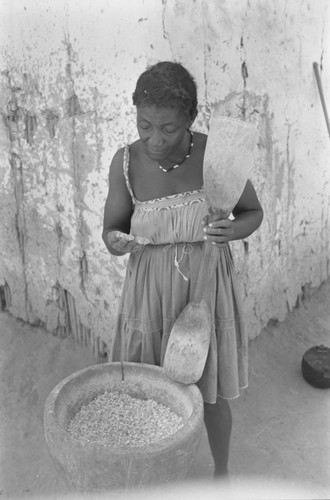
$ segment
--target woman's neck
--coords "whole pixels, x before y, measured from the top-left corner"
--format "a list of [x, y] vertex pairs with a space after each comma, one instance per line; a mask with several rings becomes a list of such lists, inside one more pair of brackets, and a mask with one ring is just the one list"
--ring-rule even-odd
[[157, 164], [167, 170], [171, 170], [174, 166], [182, 164], [190, 155], [193, 145], [193, 134], [189, 131], [187, 131], [180, 146], [167, 157], [161, 160], [161, 162], [156, 161]]

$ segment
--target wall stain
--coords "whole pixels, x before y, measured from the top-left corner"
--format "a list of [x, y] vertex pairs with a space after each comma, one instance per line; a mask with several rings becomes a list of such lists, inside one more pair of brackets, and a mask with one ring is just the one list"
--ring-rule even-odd
[[23, 207], [24, 199], [23, 180], [23, 176], [22, 163], [20, 157], [14, 152], [12, 152], [10, 157], [9, 162], [11, 166], [11, 170], [14, 183], [14, 193], [16, 204], [17, 209], [16, 216], [16, 222], [15, 226], [21, 255], [24, 259], [24, 252], [25, 228]]
[[18, 125], [19, 121], [23, 114], [18, 106], [16, 97], [14, 97], [7, 103], [7, 114], [3, 114], [3, 118], [5, 125], [9, 132], [9, 138], [11, 142], [17, 140], [19, 131], [18, 130]]
[[243, 79], [244, 85], [244, 90], [246, 87], [246, 81], [249, 75], [248, 74], [247, 66], [245, 61], [243, 61], [241, 67], [241, 74]]
[[11, 299], [11, 293], [10, 288], [6, 280], [1, 278], [0, 283], [0, 311], [8, 311], [11, 305], [12, 300]]
[[24, 195], [23, 172], [22, 162], [18, 154], [12, 151], [9, 158], [9, 165], [10, 163], [14, 187], [14, 194], [16, 207], [15, 222], [15, 228], [19, 247], [19, 251], [21, 259], [23, 272], [23, 289], [25, 304], [25, 312], [27, 313], [28, 296], [27, 295], [27, 283], [25, 261], [25, 238], [26, 228], [24, 210]]
[[59, 119], [59, 117], [57, 113], [50, 109], [49, 109], [45, 111], [46, 121], [46, 127], [48, 131], [49, 135], [51, 139], [54, 139], [56, 134], [56, 129]]
[[35, 115], [28, 112], [26, 112], [24, 122], [25, 120], [25, 138], [28, 144], [32, 145], [33, 141], [33, 137], [37, 128], [37, 119]]
[[57, 221], [55, 225], [55, 231], [57, 235], [58, 241], [57, 249], [56, 250], [57, 262], [60, 267], [62, 264], [62, 244], [63, 234], [62, 227], [60, 221]]
[[67, 112], [70, 117], [74, 117], [75, 116], [81, 114], [81, 108], [78, 97], [75, 92], [67, 99], [66, 104], [66, 106]]
[[71, 118], [71, 130], [72, 134], [71, 145], [71, 163], [73, 175], [74, 197], [74, 203], [77, 220], [77, 229], [78, 251], [81, 256], [79, 260], [79, 266], [78, 270], [80, 278], [80, 287], [87, 301], [91, 303], [87, 296], [85, 281], [87, 279], [88, 269], [86, 254], [85, 250], [88, 231], [87, 225], [84, 220], [83, 213], [85, 206], [83, 199], [80, 162], [81, 162], [81, 138], [77, 136], [77, 126], [76, 117], [82, 113], [78, 97], [75, 91], [75, 81], [72, 72], [72, 62], [74, 62], [75, 55], [70, 42], [66, 39], [68, 61], [66, 67], [68, 77], [72, 92], [66, 103], [68, 116]]
[[162, 12], [162, 33], [163, 37], [165, 40], [169, 40], [169, 35], [167, 31], [166, 30], [165, 21], [165, 17], [167, 6], [167, 0], [161, 0], [162, 2], [163, 7]]
[[82, 292], [83, 290], [84, 295], [86, 295], [86, 292], [85, 283], [87, 279], [88, 275], [88, 263], [86, 253], [87, 252], [83, 251], [82, 255], [79, 259], [79, 267], [80, 285]]

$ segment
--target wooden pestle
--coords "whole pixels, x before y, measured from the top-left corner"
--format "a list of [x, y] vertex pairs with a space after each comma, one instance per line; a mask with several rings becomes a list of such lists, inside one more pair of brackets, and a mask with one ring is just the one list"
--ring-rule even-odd
[[[192, 297], [192, 301], [197, 303], [203, 300], [208, 301], [210, 289], [209, 283], [210, 284], [214, 278], [214, 274], [219, 254], [219, 248], [214, 245], [210, 242], [206, 240], [204, 246], [200, 265], [197, 277], [195, 288]], [[217, 214], [216, 211], [209, 212], [209, 222], [223, 218], [226, 216], [219, 210]]]
[[[228, 217], [242, 194], [254, 161], [257, 132], [252, 126], [240, 120], [220, 116], [220, 108], [215, 108], [211, 119], [209, 133], [204, 156], [203, 173], [205, 195], [209, 214], [209, 221]], [[214, 277], [219, 251], [217, 247], [206, 241], [204, 247], [195, 287], [192, 295], [192, 299], [182, 311], [173, 325], [164, 358], [163, 367], [166, 374], [172, 379], [182, 383], [189, 384], [197, 382], [202, 375], [208, 354], [212, 325], [211, 311], [208, 305], [211, 286]]]

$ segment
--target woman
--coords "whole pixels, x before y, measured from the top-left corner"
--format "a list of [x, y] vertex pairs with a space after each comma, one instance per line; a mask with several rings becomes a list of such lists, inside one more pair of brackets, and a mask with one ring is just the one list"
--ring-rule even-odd
[[207, 135], [190, 131], [197, 114], [197, 89], [193, 78], [181, 64], [170, 62], [161, 62], [150, 67], [139, 77], [133, 97], [133, 103], [136, 107], [137, 128], [140, 139], [116, 152], [110, 167], [109, 192], [105, 205], [103, 239], [110, 253], [116, 255], [130, 253], [115, 335], [109, 354], [109, 361], [131, 361], [162, 365], [171, 328], [182, 310], [190, 300], [196, 279], [205, 238], [218, 247], [218, 261], [214, 282], [210, 283], [213, 323], [210, 350], [203, 375], [198, 384], [204, 399], [204, 417], [215, 468], [214, 477], [227, 475], [231, 422], [231, 413], [228, 400], [239, 396], [240, 388], [247, 387], [247, 336], [244, 328], [238, 286], [229, 246], [230, 241], [245, 238], [258, 229], [263, 217], [263, 212], [251, 182], [247, 182], [245, 189], [233, 212], [234, 219], [220, 219], [207, 226], [207, 210], [203, 189], [203, 159]]

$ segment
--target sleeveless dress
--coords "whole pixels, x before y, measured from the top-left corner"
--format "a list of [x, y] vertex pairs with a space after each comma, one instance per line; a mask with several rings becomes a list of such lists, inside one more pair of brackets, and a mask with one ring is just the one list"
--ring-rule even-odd
[[[131, 235], [148, 238], [152, 242], [141, 250], [130, 254], [120, 302], [114, 338], [109, 349], [109, 361], [124, 361], [148, 363], [162, 366], [168, 339], [173, 325], [182, 310], [191, 299], [204, 245], [202, 223], [204, 216], [208, 213], [203, 189], [168, 196], [146, 201], [140, 201], [135, 198], [129, 179], [129, 147], [125, 146], [124, 151], [123, 168], [127, 186], [132, 198], [133, 210], [131, 221]], [[213, 282], [211, 283], [210, 306], [213, 320], [210, 347], [203, 375], [197, 384], [206, 403], [216, 403], [217, 396], [227, 399], [233, 399], [239, 396], [241, 388], [248, 387], [248, 340], [244, 326], [240, 290], [235, 271], [229, 244], [219, 249], [218, 262]]]

